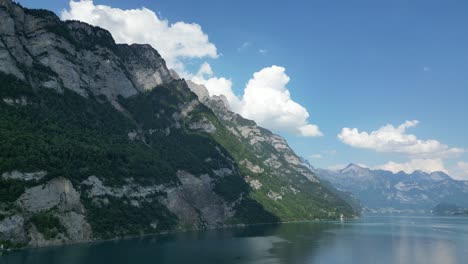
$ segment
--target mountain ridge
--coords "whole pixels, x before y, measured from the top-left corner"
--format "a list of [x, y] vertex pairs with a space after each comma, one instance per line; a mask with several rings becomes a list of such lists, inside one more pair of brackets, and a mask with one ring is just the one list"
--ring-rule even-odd
[[[330, 182], [340, 190], [348, 191], [356, 195], [365, 207], [372, 209], [384, 209], [382, 208], [393, 209], [429, 210], [439, 203], [446, 202], [464, 205], [468, 203], [468, 181], [460, 181], [452, 178], [444, 172], [436, 172], [428, 173], [421, 171], [415, 171], [412, 173], [406, 173], [402, 171], [395, 173], [384, 170], [374, 170], [354, 164], [351, 164], [343, 169], [334, 171], [333, 170], [317, 169], [314, 172], [321, 178]], [[352, 168], [350, 171], [345, 168]]]
[[4, 150], [0, 157], [0, 243], [8, 247], [43, 246], [190, 229], [205, 229], [237, 224], [270, 223], [289, 221], [354, 217], [357, 213], [330, 186], [326, 186], [302, 163], [283, 138], [230, 111], [225, 99], [216, 96], [203, 103], [189, 88], [188, 83], [166, 67], [164, 60], [151, 46], [116, 44], [106, 30], [75, 21], [61, 21], [50, 11], [26, 9], [9, 0], [0, 0], [0, 139], [0, 147]]

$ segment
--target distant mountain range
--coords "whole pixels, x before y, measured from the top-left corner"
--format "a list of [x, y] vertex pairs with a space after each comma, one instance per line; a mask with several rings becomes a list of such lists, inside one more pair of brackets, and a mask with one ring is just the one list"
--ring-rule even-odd
[[399, 210], [429, 210], [441, 203], [447, 203], [456, 204], [464, 207], [468, 207], [468, 181], [463, 181], [455, 180], [448, 175], [442, 172], [425, 173], [419, 170], [409, 174], [403, 172], [395, 173], [383, 170], [374, 170], [354, 164], [350, 164], [345, 168], [337, 171], [321, 169], [312, 169], [321, 179], [328, 181], [340, 190], [353, 193], [361, 202], [363, 207], [374, 209], [391, 208]]
[[463, 208], [458, 206], [454, 204], [446, 203], [440, 203], [432, 209], [432, 213], [435, 215], [444, 216], [453, 215], [457, 215], [459, 216], [464, 215], [468, 215], [468, 208]]

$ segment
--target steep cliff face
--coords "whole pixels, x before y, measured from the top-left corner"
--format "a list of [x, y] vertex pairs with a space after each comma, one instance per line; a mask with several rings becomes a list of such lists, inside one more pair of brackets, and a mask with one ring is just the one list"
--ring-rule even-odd
[[9, 0], [0, 0], [0, 150], [0, 243], [9, 246], [39, 246], [192, 228], [204, 229], [239, 223], [258, 223], [338, 217], [342, 214], [349, 216], [355, 214], [350, 206], [328, 189], [307, 169], [282, 138], [231, 112], [223, 98], [208, 98], [202, 102], [175, 73], [168, 70], [163, 59], [149, 45], [116, 45], [108, 31], [75, 21], [62, 22], [50, 11], [25, 9]]
[[61, 91], [66, 88], [86, 97], [90, 95], [98, 96], [103, 95], [112, 100], [119, 96], [128, 97], [143, 91], [151, 89], [160, 84], [169, 82], [173, 79], [163, 60], [156, 50], [148, 45], [117, 45], [108, 31], [81, 22], [73, 21], [62, 22], [54, 13], [44, 10], [32, 10], [23, 8], [9, 0], [0, 0], [0, 71], [14, 75], [35, 87], [46, 87]]
[[258, 125], [253, 121], [245, 118], [231, 111], [227, 99], [223, 96], [209, 96], [206, 87], [192, 82], [187, 82], [189, 87], [207, 107], [211, 109], [217, 117], [219, 121], [240, 144], [245, 147], [245, 151], [248, 155], [235, 156], [240, 167], [243, 171], [244, 179], [250, 186], [251, 190], [250, 195], [259, 201], [270, 211], [284, 220], [294, 220], [299, 218], [308, 219], [319, 216], [320, 218], [337, 217], [339, 212], [358, 213], [358, 205], [353, 210], [341, 197], [349, 197], [343, 195], [327, 183], [322, 183], [318, 177], [312, 172], [310, 164], [306, 163], [290, 148], [285, 139]]

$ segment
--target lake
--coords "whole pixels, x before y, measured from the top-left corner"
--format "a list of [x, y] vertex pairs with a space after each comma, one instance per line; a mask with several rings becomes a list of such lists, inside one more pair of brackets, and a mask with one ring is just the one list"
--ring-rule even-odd
[[199, 232], [191, 232], [88, 244], [27, 250], [8, 253], [0, 258], [0, 263], [13, 264], [22, 263], [51, 264], [55, 263], [66, 264], [84, 263], [88, 264], [115, 263], [155, 263], [159, 264], [172, 263], [214, 263], [218, 264], [229, 263], [348, 263], [371, 264], [400, 263], [422, 264], [439, 263], [447, 264], [458, 263], [468, 263], [468, 217], [397, 216], [365, 216], [356, 220], [340, 222], [307, 222], [276, 225], [264, 225]]

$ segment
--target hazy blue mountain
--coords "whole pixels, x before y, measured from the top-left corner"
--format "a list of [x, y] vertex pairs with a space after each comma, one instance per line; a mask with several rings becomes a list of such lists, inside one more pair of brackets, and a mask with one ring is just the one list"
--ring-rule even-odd
[[419, 170], [409, 174], [403, 172], [395, 173], [383, 170], [373, 170], [361, 167], [355, 164], [349, 164], [348, 166], [338, 171], [319, 169], [313, 171], [321, 178], [330, 182], [338, 189], [351, 192], [361, 201], [363, 206], [370, 208], [420, 209], [429, 210], [441, 202], [453, 203], [463, 206], [468, 206], [468, 181], [461, 181], [455, 180], [448, 175], [442, 172], [426, 173]]
[[449, 203], [441, 203], [437, 205], [432, 209], [432, 213], [436, 215], [468, 215], [468, 208], [459, 207], [458, 205]]

